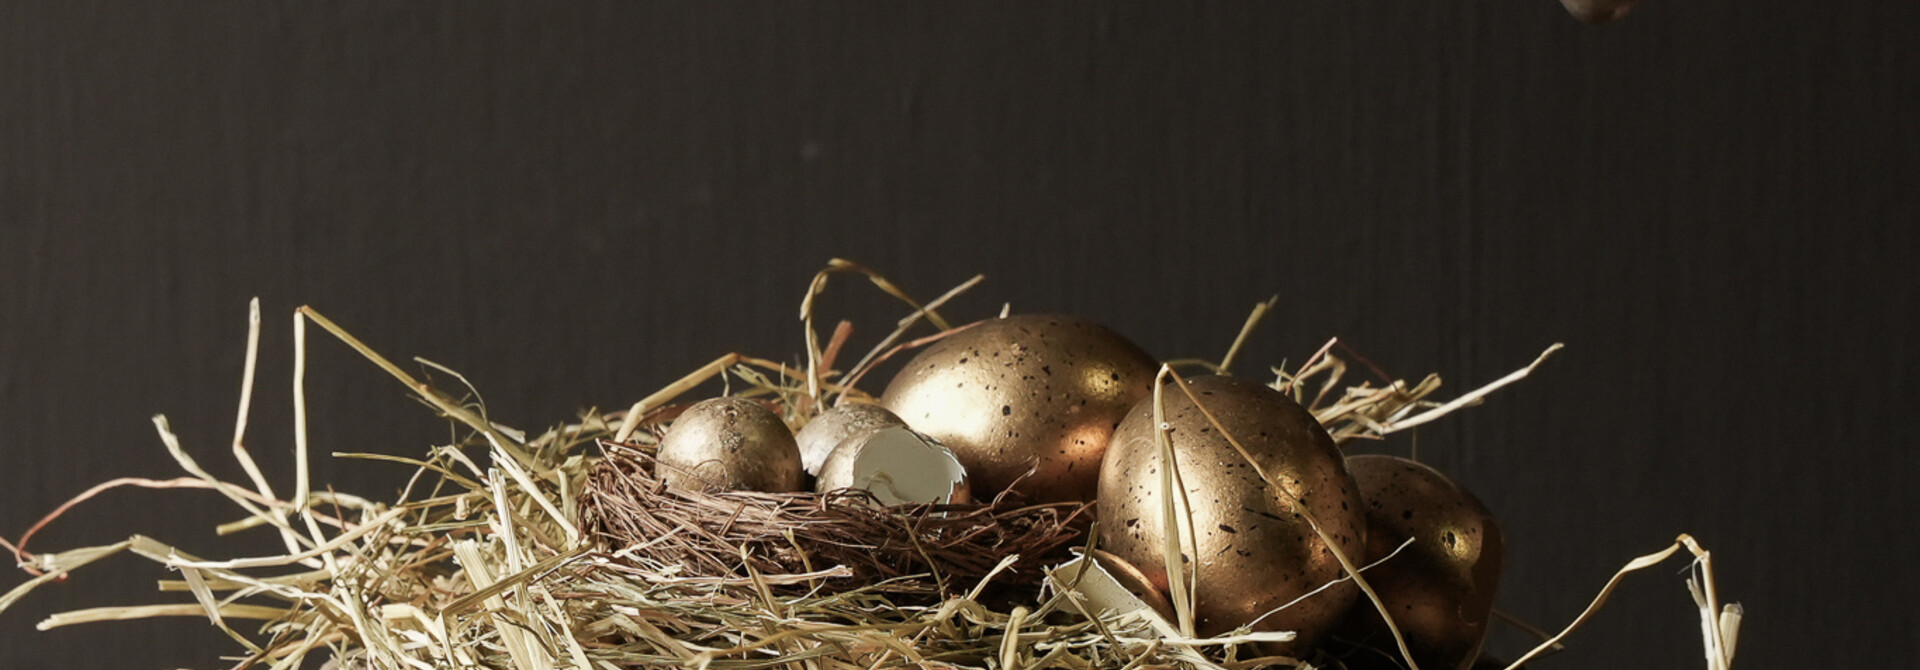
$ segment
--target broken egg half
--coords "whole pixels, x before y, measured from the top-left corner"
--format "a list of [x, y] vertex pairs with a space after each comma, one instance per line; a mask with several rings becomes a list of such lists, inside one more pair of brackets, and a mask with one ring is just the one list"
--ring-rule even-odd
[[1155, 588], [1145, 573], [1124, 560], [1104, 550], [1097, 549], [1046, 571], [1051, 588], [1063, 592], [1071, 590], [1080, 594], [1089, 614], [1096, 615], [1103, 611], [1157, 617], [1156, 625], [1169, 633], [1177, 632], [1172, 623], [1176, 617], [1167, 596]]
[[823, 493], [845, 489], [867, 490], [881, 505], [964, 503], [970, 500], [967, 472], [953, 453], [934, 439], [902, 426], [890, 426], [855, 436], [834, 448], [821, 467], [816, 484], [816, 491]]

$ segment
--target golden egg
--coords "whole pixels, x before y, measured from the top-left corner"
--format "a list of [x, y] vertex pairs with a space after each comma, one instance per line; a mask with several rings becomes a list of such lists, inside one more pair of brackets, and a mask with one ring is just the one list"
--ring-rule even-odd
[[786, 492], [802, 490], [804, 483], [799, 451], [792, 433], [780, 418], [759, 403], [736, 397], [722, 397], [702, 401], [690, 407], [676, 419], [662, 439], [658, 453], [659, 475], [668, 486], [710, 492], [741, 490]]
[[949, 447], [966, 467], [978, 498], [990, 499], [1019, 480], [1018, 491], [1039, 502], [1092, 500], [1096, 492], [1100, 462], [1116, 425], [1132, 406], [1147, 395], [1157, 366], [1153, 358], [1113, 331], [1082, 319], [1045, 315], [1021, 315], [978, 322], [927, 347], [908, 362], [883, 393], [881, 403], [913, 427]]
[[794, 435], [801, 454], [803, 467], [808, 474], [818, 475], [822, 465], [837, 446], [849, 439], [887, 427], [903, 425], [903, 421], [887, 409], [871, 403], [844, 401], [816, 417]]
[[[1384, 455], [1361, 455], [1347, 458], [1348, 468], [1361, 488], [1368, 527], [1368, 563], [1381, 560], [1410, 537], [1415, 541], [1397, 554], [1365, 573], [1405, 638], [1420, 667], [1431, 669], [1465, 669], [1472, 665], [1485, 638], [1504, 560], [1504, 540], [1496, 519], [1476, 497], [1433, 468], [1407, 459]], [[1345, 627], [1351, 636], [1397, 655], [1396, 647], [1374, 607], [1362, 602]]]
[[[1284, 394], [1259, 383], [1232, 377], [1201, 377], [1189, 382], [1192, 391], [1274, 482], [1270, 485], [1177, 386], [1164, 388], [1165, 422], [1186, 496], [1174, 498], [1177, 515], [1191, 537], [1182, 541], [1182, 558], [1196, 587], [1195, 620], [1199, 635], [1217, 635], [1254, 622], [1253, 630], [1298, 632], [1295, 642], [1273, 646], [1272, 652], [1298, 655], [1308, 650], [1347, 614], [1359, 591], [1349, 580], [1306, 596], [1345, 575], [1343, 567], [1307, 521], [1309, 514], [1352, 560], [1364, 553], [1364, 522], [1358, 490], [1330, 436], [1308, 412]], [[1101, 471], [1098, 514], [1106, 549], [1145, 572], [1157, 588], [1167, 590], [1161, 472], [1164, 465], [1156, 440], [1153, 401], [1150, 397], [1132, 410], [1117, 429]]]

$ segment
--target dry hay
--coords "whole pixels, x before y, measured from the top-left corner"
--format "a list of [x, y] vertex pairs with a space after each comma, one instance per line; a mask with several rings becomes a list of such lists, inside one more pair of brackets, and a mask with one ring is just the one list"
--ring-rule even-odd
[[[808, 333], [805, 370], [736, 354], [721, 357], [622, 412], [594, 414], [534, 437], [486, 420], [484, 408], [419, 380], [310, 308], [295, 317], [296, 478], [291, 495], [279, 496], [243, 446], [260, 327], [256, 300], [232, 453], [249, 476], [246, 484], [220, 481], [198, 465], [159, 416], [154, 421], [164, 444], [188, 476], [170, 480], [120, 479], [82, 493], [12, 543], [0, 542], [33, 577], [0, 597], [0, 613], [36, 587], [108, 555], [132, 551], [180, 573], [161, 590], [188, 593], [192, 600], [173, 605], [95, 608], [50, 616], [40, 628], [151, 616], [205, 616], [244, 650], [233, 667], [298, 668], [316, 654], [339, 668], [623, 668], [659, 666], [714, 668], [1058, 667], [1079, 668], [1207, 667], [1233, 669], [1297, 663], [1296, 659], [1250, 657], [1260, 633], [1200, 640], [1139, 612], [1093, 611], [1077, 591], [1040, 584], [1041, 568], [1064, 560], [1071, 548], [1092, 543], [1085, 505], [1024, 505], [1010, 497], [974, 504], [883, 507], [858, 494], [693, 493], [664, 489], [652, 475], [651, 446], [677, 409], [669, 403], [713, 376], [727, 376], [798, 425], [840, 395], [858, 394], [857, 381], [881, 361], [953, 329], [935, 308], [979, 281], [978, 277], [923, 305], [865, 267], [836, 259], [815, 280], [801, 309]], [[463, 429], [462, 439], [417, 459], [364, 453], [346, 456], [408, 464], [418, 471], [399, 499], [384, 503], [312, 488], [308, 475], [302, 383], [306, 322], [316, 323], [402, 382], [423, 401]], [[209, 489], [223, 494], [248, 514], [221, 532], [267, 527], [286, 545], [282, 555], [207, 561], [148, 537], [56, 553], [28, 553], [30, 536], [73, 505], [117, 486]], [[1445, 404], [1428, 400], [1440, 378], [1339, 387], [1348, 362], [1335, 341], [1293, 370], [1275, 369], [1275, 386], [1309, 406], [1340, 442], [1376, 438], [1442, 416], [1526, 375], [1533, 365]], [[824, 347], [813, 329], [812, 303], [831, 275], [861, 274], [914, 309], [878, 346], [842, 373], [832, 368], [850, 329], [843, 321]], [[1688, 548], [1700, 579], [1689, 581], [1702, 613], [1710, 670], [1727, 670], [1738, 628], [1738, 605], [1720, 606], [1708, 554], [1684, 535], [1674, 546], [1629, 563], [1573, 623], [1522, 659], [1548, 651], [1592, 613], [1623, 576]], [[1256, 310], [1222, 361], [1182, 363], [1225, 371], [1270, 301]], [[901, 341], [922, 320], [940, 332], [927, 339]], [[466, 455], [470, 447], [489, 452], [486, 466]], [[465, 384], [456, 372], [418, 361]]]

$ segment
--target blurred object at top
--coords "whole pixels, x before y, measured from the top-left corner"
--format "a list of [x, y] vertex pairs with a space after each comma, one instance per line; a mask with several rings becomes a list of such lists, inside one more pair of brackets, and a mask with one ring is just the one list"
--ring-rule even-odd
[[1566, 9], [1580, 20], [1590, 25], [1602, 25], [1620, 19], [1626, 15], [1643, 0], [1560, 0]]

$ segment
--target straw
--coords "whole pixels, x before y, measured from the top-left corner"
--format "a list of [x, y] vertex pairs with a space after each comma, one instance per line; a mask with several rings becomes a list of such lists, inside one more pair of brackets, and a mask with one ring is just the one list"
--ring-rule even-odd
[[[923, 304], [867, 266], [835, 258], [815, 279], [802, 302], [808, 363], [805, 369], [734, 352], [719, 357], [616, 413], [588, 412], [536, 436], [490, 421], [478, 390], [457, 371], [414, 358], [463, 385], [465, 401], [413, 376], [310, 306], [297, 309], [294, 322], [294, 464], [290, 486], [278, 490], [245, 447], [260, 332], [257, 301], [250, 304], [246, 362], [230, 451], [246, 477], [244, 486], [213, 477], [159, 415], [154, 427], [185, 478], [120, 478], [82, 492], [5, 546], [32, 577], [0, 597], [0, 613], [37, 588], [108, 556], [129, 552], [179, 573], [158, 586], [181, 602], [95, 607], [54, 614], [41, 627], [163, 616], [203, 616], [241, 647], [235, 668], [298, 668], [315, 653], [337, 668], [684, 668], [838, 670], [910, 667], [1139, 669], [1153, 667], [1232, 669], [1293, 665], [1315, 659], [1239, 657], [1248, 644], [1279, 639], [1289, 632], [1246, 632], [1205, 639], [1193, 635], [1194, 585], [1178, 564], [1179, 532], [1166, 534], [1177, 626], [1127, 612], [1089, 612], [1071, 589], [1051, 593], [1041, 588], [1046, 569], [1070, 559], [1072, 547], [1092, 548], [1092, 507], [1083, 503], [1030, 504], [1011, 494], [967, 504], [883, 506], [864, 493], [701, 493], [667, 488], [656, 475], [657, 440], [685, 406], [672, 403], [712, 379], [773, 409], [793, 426], [803, 425], [838, 396], [862, 394], [857, 383], [882, 362], [962, 330], [935, 311], [982, 280], [976, 276]], [[342, 454], [360, 467], [410, 467], [414, 475], [397, 499], [379, 503], [310, 482], [308, 426], [345, 417], [309, 416], [305, 402], [306, 324], [309, 320], [392, 377], [454, 427], [452, 442], [414, 454]], [[207, 560], [145, 535], [103, 546], [34, 555], [26, 541], [77, 505], [126, 486], [212, 490], [229, 499], [243, 516], [217, 526], [224, 533], [270, 526], [287, 547], [283, 553]], [[1549, 347], [1533, 364], [1448, 402], [1431, 400], [1441, 385], [1437, 374], [1413, 383], [1391, 379], [1336, 339], [1289, 371], [1276, 371], [1275, 386], [1301, 400], [1342, 444], [1410, 429], [1472, 405], [1524, 377], [1560, 346]], [[815, 298], [837, 274], [858, 274], [911, 309], [845, 373], [831, 369], [854, 329], [842, 320], [824, 348], [813, 331]], [[1590, 617], [1623, 576], [1687, 548], [1695, 554], [1692, 589], [1712, 670], [1729, 670], [1742, 611], [1720, 602], [1708, 553], [1685, 535], [1672, 548], [1629, 563], [1574, 622], [1521, 661], [1543, 654]], [[1219, 363], [1195, 362], [1207, 370], [1228, 371], [1277, 298], [1258, 303]], [[1374, 372], [1377, 379], [1342, 387], [1349, 359]], [[1348, 574], [1381, 607], [1358, 566], [1335, 549]], [[1184, 379], [1167, 366], [1161, 376], [1185, 392]], [[1187, 502], [1168, 496], [1170, 524]], [[492, 454], [485, 465], [465, 455], [469, 447]], [[1184, 492], [1172, 467], [1161, 484]], [[908, 338], [922, 320], [936, 332]]]

